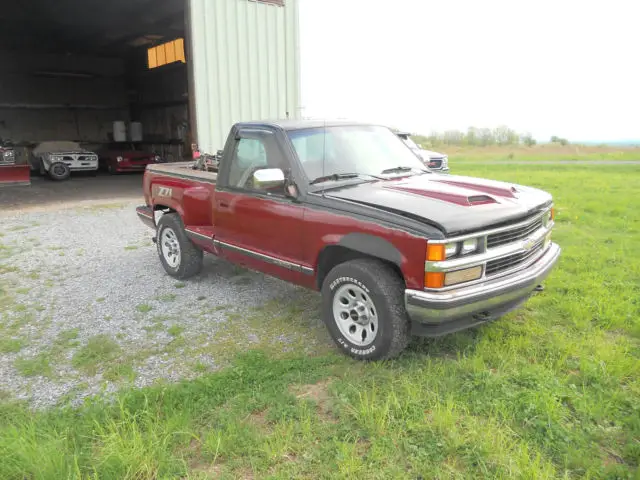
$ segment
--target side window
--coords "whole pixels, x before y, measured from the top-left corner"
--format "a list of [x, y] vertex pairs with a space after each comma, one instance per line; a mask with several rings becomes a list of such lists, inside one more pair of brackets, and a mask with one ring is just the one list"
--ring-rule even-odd
[[250, 138], [241, 138], [236, 144], [230, 167], [229, 178], [229, 186], [239, 188], [245, 188], [249, 177], [257, 167], [267, 167], [267, 157], [263, 142], [261, 140]]
[[277, 195], [284, 195], [284, 187], [280, 185], [267, 188], [263, 186], [259, 188], [254, 183], [253, 175], [257, 170], [264, 169], [277, 168], [283, 171], [285, 178], [290, 177], [291, 166], [289, 160], [283, 153], [274, 135], [267, 133], [254, 135], [250, 138], [241, 138], [236, 142], [229, 170], [228, 187], [257, 191], [262, 191]]

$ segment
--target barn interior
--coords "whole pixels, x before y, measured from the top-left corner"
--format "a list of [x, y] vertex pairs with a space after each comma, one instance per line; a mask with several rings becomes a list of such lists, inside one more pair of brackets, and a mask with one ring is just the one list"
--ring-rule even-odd
[[39, 143], [45, 141], [76, 141], [89, 150], [114, 141], [134, 141], [162, 156], [166, 161], [177, 161], [190, 155], [189, 97], [185, 27], [185, 0], [24, 0], [4, 3], [0, 9], [0, 139], [12, 142], [16, 151], [17, 162], [28, 162], [31, 150]]

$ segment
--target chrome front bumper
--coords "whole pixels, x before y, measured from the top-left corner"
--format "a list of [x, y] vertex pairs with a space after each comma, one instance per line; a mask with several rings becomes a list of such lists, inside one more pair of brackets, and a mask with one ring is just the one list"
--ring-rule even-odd
[[410, 290], [405, 290], [405, 305], [412, 323], [415, 335], [437, 336], [472, 327], [495, 319], [520, 306], [534, 291], [549, 274], [559, 259], [561, 249], [557, 244], [551, 243], [544, 254], [533, 264], [518, 272], [467, 287], [442, 292]]

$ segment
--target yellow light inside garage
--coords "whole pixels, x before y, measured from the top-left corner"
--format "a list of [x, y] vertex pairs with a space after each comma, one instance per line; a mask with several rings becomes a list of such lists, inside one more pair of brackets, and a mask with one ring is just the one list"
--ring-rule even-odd
[[453, 272], [449, 272], [445, 274], [444, 282], [444, 286], [449, 286], [467, 282], [479, 279], [482, 275], [482, 266], [476, 266], [468, 269], [460, 270]]
[[182, 37], [148, 49], [148, 68], [151, 69], [178, 62], [186, 63], [184, 40]]

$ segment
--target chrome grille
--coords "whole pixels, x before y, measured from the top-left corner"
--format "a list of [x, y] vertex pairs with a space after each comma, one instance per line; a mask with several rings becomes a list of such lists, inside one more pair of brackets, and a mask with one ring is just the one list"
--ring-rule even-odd
[[504, 231], [487, 236], [487, 248], [493, 248], [527, 238], [530, 235], [542, 227], [542, 219], [540, 218], [533, 223], [510, 230]]
[[442, 159], [430, 159], [428, 163], [428, 166], [431, 168], [440, 168], [442, 165]]
[[521, 252], [491, 261], [487, 262], [486, 266], [485, 275], [488, 276], [496, 274], [511, 269], [532, 259], [543, 250], [544, 240], [537, 244], [529, 251], [525, 252]]

